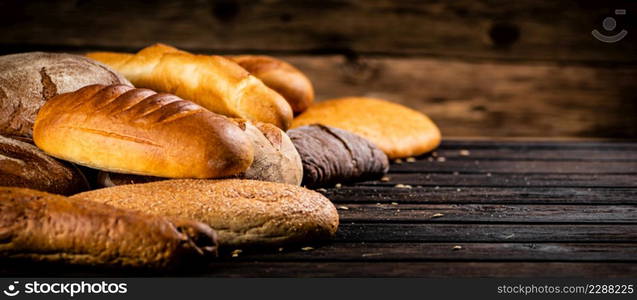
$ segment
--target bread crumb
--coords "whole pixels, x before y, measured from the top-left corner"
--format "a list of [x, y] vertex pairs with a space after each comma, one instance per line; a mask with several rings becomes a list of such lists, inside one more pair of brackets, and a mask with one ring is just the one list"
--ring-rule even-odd
[[393, 187], [397, 188], [410, 189], [413, 187], [410, 185], [401, 184], [397, 184]]
[[400, 159], [396, 159], [395, 158], [394, 163], [398, 164], [402, 164], [403, 160], [402, 162], [402, 159], [398, 158]]
[[342, 186], [342, 184], [341, 183], [337, 183], [337, 185], [336, 183], [334, 187], [337, 188], [341, 188]]
[[445, 215], [441, 213], [437, 213], [433, 215], [432, 214], [432, 218], [436, 218], [444, 216]]
[[281, 247], [277, 249], [279, 253], [280, 252], [281, 252], [285, 249]]
[[470, 151], [466, 149], [463, 149], [459, 151], [459, 155], [462, 156], [468, 156], [470, 155]]
[[398, 205], [398, 203], [396, 202], [391, 202], [391, 205]]
[[314, 248], [309, 246], [301, 248], [302, 251], [309, 251], [314, 250]]
[[453, 246], [452, 250], [455, 251], [462, 250], [463, 248], [463, 247], [459, 245], [454, 245], [456, 246]]
[[231, 254], [232, 254], [232, 257], [238, 257], [241, 252], [242, 254], [242, 250], [240, 249], [237, 249], [233, 250]]
[[437, 160], [439, 162], [445, 162], [446, 160], [446, 158], [444, 157], [438, 157]]
[[386, 182], [390, 181], [390, 177], [388, 176], [384, 176], [379, 180], [382, 182]]
[[416, 159], [413, 157], [408, 157], [407, 159], [406, 157], [406, 162], [411, 163], [416, 162]]
[[338, 209], [344, 210], [348, 210], [350, 209], [346, 206], [338, 206]]

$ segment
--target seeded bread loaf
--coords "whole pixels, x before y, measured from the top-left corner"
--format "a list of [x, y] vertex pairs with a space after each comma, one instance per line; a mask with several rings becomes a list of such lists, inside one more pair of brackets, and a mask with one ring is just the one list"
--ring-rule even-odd
[[338, 222], [338, 215], [334, 206], [329, 200], [319, 193], [293, 185], [260, 181], [236, 179], [218, 180], [202, 180], [180, 179], [138, 184], [124, 185], [85, 192], [71, 197], [76, 198], [97, 201], [114, 206], [162, 216], [187, 218], [205, 223], [218, 232], [220, 247], [264, 246], [298, 242], [313, 242], [328, 238], [336, 233]]

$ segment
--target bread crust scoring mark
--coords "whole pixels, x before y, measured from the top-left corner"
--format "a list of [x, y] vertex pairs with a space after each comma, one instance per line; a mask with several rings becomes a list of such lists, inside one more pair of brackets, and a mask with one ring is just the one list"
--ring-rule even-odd
[[124, 135], [100, 130], [82, 127], [64, 126], [60, 127], [71, 130], [76, 130], [92, 134], [94, 134], [116, 139], [133, 142], [152, 146], [157, 147], [161, 147], [161, 145], [155, 143], [150, 140], [142, 138], [131, 136]]

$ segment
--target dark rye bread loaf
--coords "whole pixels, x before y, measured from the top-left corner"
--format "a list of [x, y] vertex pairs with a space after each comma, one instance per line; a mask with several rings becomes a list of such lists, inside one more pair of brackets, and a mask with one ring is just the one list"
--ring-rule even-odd
[[58, 94], [70, 92], [91, 84], [122, 84], [131, 85], [129, 81], [108, 67], [100, 63], [82, 56], [58, 53], [30, 52], [0, 56], [0, 134], [4, 135], [31, 136], [33, 123], [36, 115], [41, 106], [49, 99]]
[[227, 118], [211, 112], [198, 105], [169, 94], [159, 94], [149, 89], [137, 89], [123, 85], [91, 85], [71, 93], [61, 94], [51, 99], [40, 109], [34, 127], [34, 141], [37, 146], [52, 156], [96, 169], [122, 173], [177, 178], [212, 178], [232, 176], [246, 170], [253, 161], [253, 147], [245, 133], [233, 122]]
[[70, 197], [96, 201], [122, 208], [131, 209], [162, 216], [187, 218], [205, 223], [211, 227], [218, 233], [220, 247], [270, 246], [288, 243], [312, 243], [328, 238], [335, 234], [339, 221], [338, 214], [333, 204], [321, 194], [295, 185], [240, 179], [206, 180], [180, 179], [138, 184], [124, 185], [85, 192]]
[[71, 164], [59, 161], [47, 155], [35, 146], [29, 143], [8, 137], [0, 136], [0, 186], [24, 187], [52, 193], [68, 195], [80, 192], [88, 189], [88, 184], [82, 173], [76, 167]]
[[212, 229], [201, 223], [179, 219], [169, 220], [165, 218], [116, 208], [104, 204], [60, 196], [27, 189], [0, 187], [0, 258], [5, 259], [19, 259], [37, 261], [46, 261], [95, 266], [115, 266], [151, 268], [172, 268], [194, 262], [198, 263], [215, 257], [217, 253], [216, 235]]
[[382, 177], [388, 170], [389, 166], [388, 159], [384, 152], [362, 137], [347, 131], [321, 125], [309, 125], [287, 131], [301, 157], [303, 168], [303, 184], [309, 186], [317, 186], [336, 183], [376, 179]]

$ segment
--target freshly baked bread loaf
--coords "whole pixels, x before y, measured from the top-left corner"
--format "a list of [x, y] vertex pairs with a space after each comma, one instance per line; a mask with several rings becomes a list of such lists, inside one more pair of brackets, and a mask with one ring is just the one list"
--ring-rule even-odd
[[4, 135], [31, 136], [34, 119], [40, 107], [50, 98], [58, 94], [74, 91], [82, 87], [93, 84], [126, 84], [130, 86], [130, 82], [108, 67], [91, 59], [76, 55], [55, 53], [32, 52], [0, 56], [0, 134]]
[[250, 167], [244, 172], [235, 176], [241, 178], [300, 185], [303, 177], [303, 168], [299, 154], [287, 134], [275, 126], [265, 123], [253, 123], [239, 120], [235, 120], [252, 142], [254, 149], [254, 160]]
[[0, 136], [0, 186], [25, 187], [48, 192], [67, 195], [77, 193], [88, 189], [88, 184], [82, 173], [74, 166], [70, 164], [61, 162], [45, 154], [34, 145], [15, 139]]
[[96, 169], [123, 173], [178, 178], [211, 178], [231, 176], [243, 172], [251, 165], [253, 158], [253, 146], [244, 132], [233, 122], [227, 118], [213, 113], [195, 104], [170, 94], [158, 94], [148, 89], [137, 89], [123, 85], [104, 86], [92, 85], [71, 93], [59, 95], [51, 99], [41, 108], [34, 125], [34, 140], [37, 146], [50, 155]]
[[163, 44], [156, 44], [143, 49], [133, 56], [119, 55], [107, 52], [89, 52], [87, 56], [110, 65], [125, 76], [138, 87], [149, 88], [157, 91], [171, 93], [183, 98], [194, 102], [216, 113], [256, 121], [273, 124], [280, 128], [286, 130], [289, 126], [293, 116], [290, 106], [283, 97], [265, 85], [258, 79], [234, 62], [221, 56], [203, 55], [194, 55]]
[[436, 148], [440, 143], [441, 135], [437, 126], [425, 115], [402, 105], [379, 99], [355, 97], [328, 100], [317, 103], [296, 118], [293, 123], [293, 128], [314, 124], [320, 124], [349, 131], [366, 138], [386, 153], [390, 159], [420, 155]]
[[360, 181], [379, 178], [386, 174], [389, 168], [387, 156], [378, 148], [368, 141], [359, 136], [341, 129], [318, 125], [309, 125], [289, 130], [288, 134], [301, 156], [303, 168], [303, 185], [314, 186], [355, 181]]
[[314, 90], [311, 82], [302, 72], [290, 64], [281, 60], [269, 56], [257, 55], [241, 55], [239, 56], [230, 56], [230, 58], [253, 75], [258, 78], [266, 85], [277, 92], [285, 98], [290, 105], [294, 113], [298, 114], [306, 110], [312, 103], [314, 99]]
[[201, 262], [216, 256], [217, 250], [216, 236], [214, 231], [202, 223], [177, 219], [171, 219], [115, 208], [104, 204], [50, 194], [27, 189], [0, 187], [0, 257], [7, 259], [22, 259], [57, 262], [85, 265], [136, 267], [149, 268], [170, 268], [194, 262]]
[[133, 184], [146, 183], [164, 180], [170, 180], [170, 178], [139, 175], [129, 174], [116, 173], [104, 171], [99, 171], [96, 176], [95, 181], [96, 179], [95, 186], [99, 188], [104, 187], [111, 187], [120, 185]]
[[71, 197], [98, 201], [115, 206], [163, 216], [180, 217], [196, 220], [208, 224], [218, 232], [220, 247], [238, 247], [254, 245], [263, 246], [294, 242], [311, 242], [330, 237], [336, 232], [338, 224], [338, 215], [332, 203], [319, 193], [293, 185], [241, 179], [207, 180], [179, 179], [140, 184], [125, 185], [95, 190], [78, 194]]

